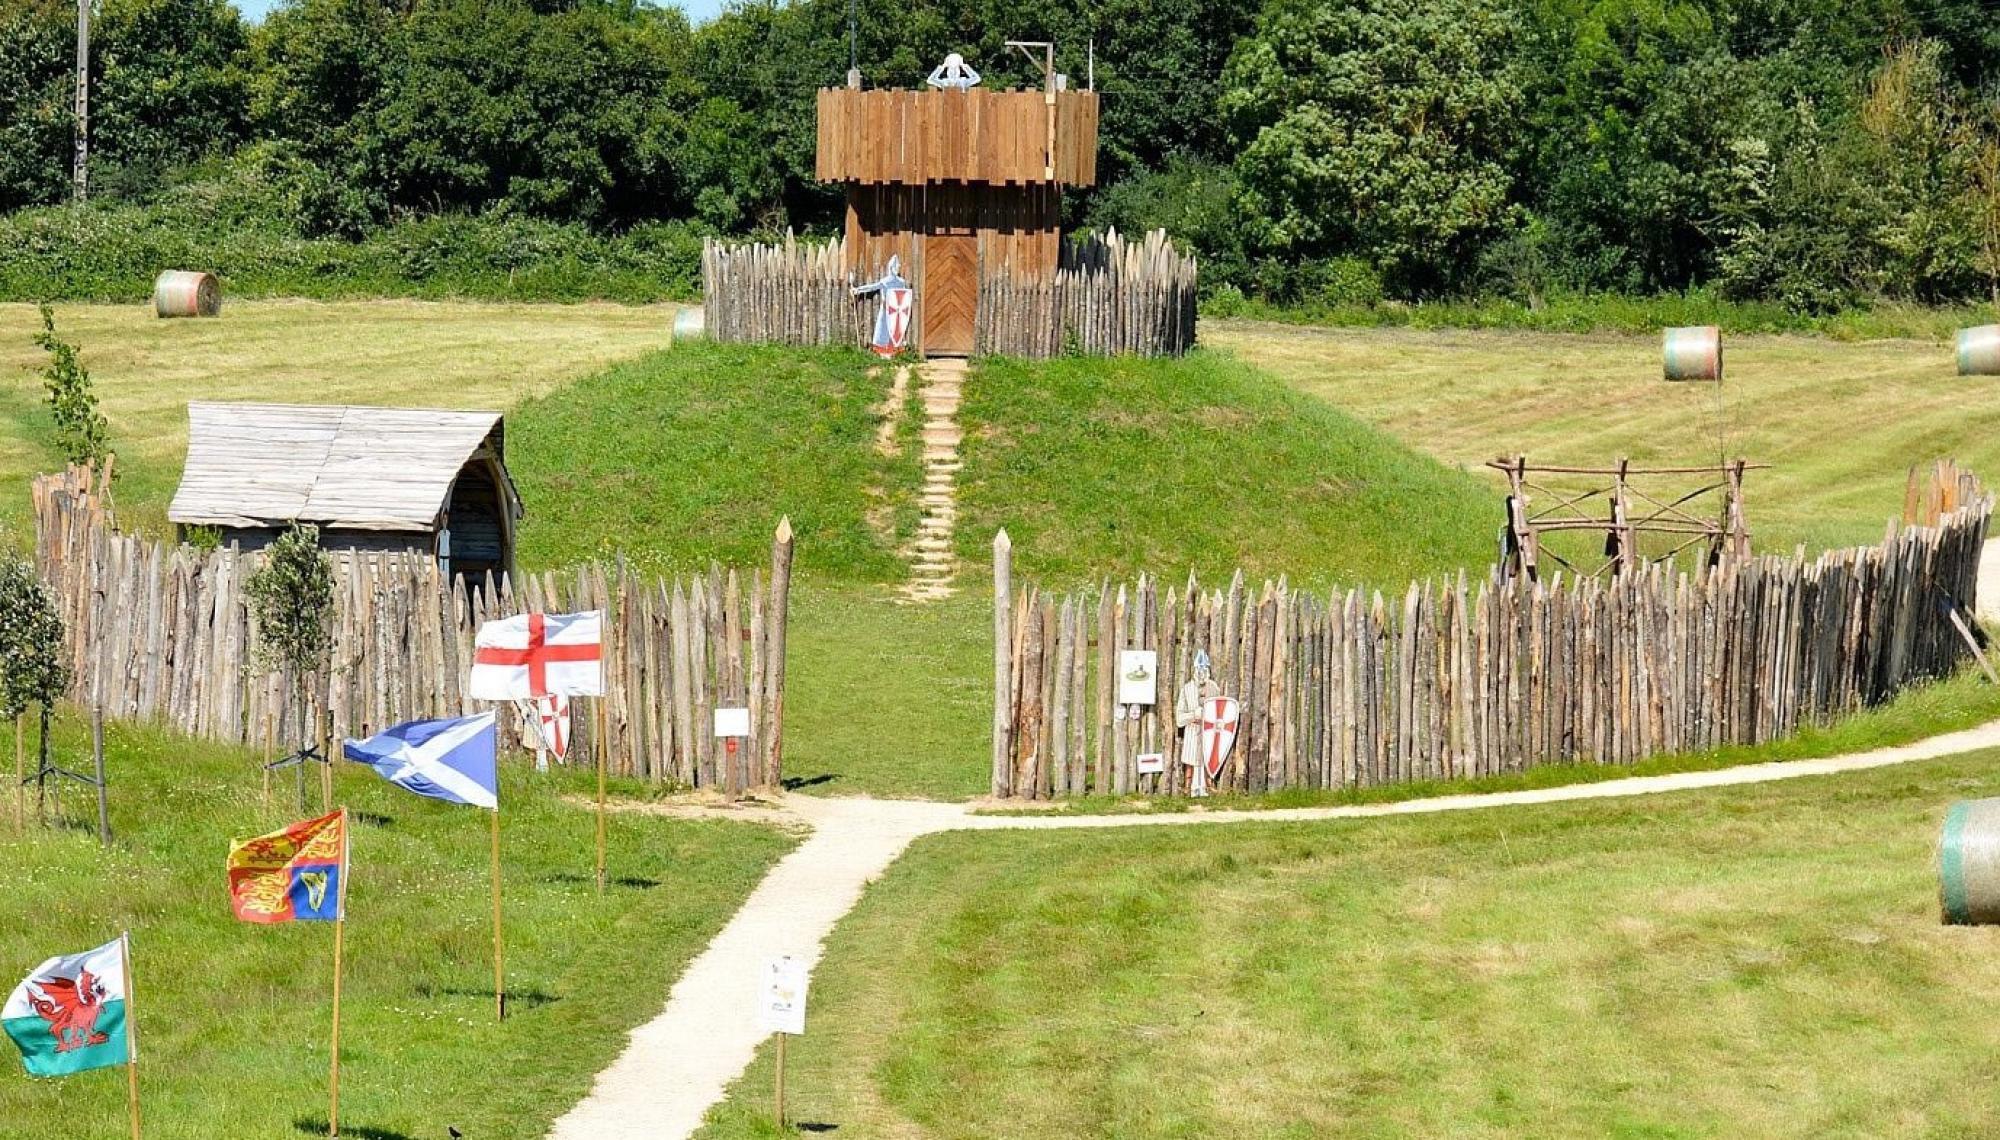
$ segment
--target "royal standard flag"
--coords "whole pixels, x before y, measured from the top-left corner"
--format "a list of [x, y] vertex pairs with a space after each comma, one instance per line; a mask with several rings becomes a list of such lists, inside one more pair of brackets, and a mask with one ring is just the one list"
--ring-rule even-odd
[[231, 904], [237, 918], [246, 922], [272, 924], [293, 921], [333, 921], [342, 917], [348, 856], [345, 809], [326, 816], [293, 824], [277, 832], [232, 843], [227, 864]]
[[122, 938], [86, 952], [47, 959], [15, 988], [0, 1011], [0, 1024], [21, 1051], [30, 1076], [60, 1076], [129, 1063], [125, 947]]

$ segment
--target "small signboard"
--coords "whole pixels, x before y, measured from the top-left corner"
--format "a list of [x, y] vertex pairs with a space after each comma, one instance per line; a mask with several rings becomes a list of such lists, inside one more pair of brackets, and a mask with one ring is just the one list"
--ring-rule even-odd
[[1139, 754], [1136, 759], [1136, 771], [1140, 774], [1155, 774], [1164, 772], [1164, 754], [1156, 752]]
[[807, 971], [803, 962], [788, 955], [769, 961], [763, 973], [759, 989], [758, 1012], [760, 1029], [768, 1033], [803, 1035], [808, 983]]
[[1157, 652], [1150, 650], [1122, 650], [1119, 654], [1117, 703], [1121, 705], [1152, 705], [1156, 702], [1157, 686]]
[[716, 708], [713, 715], [714, 729], [714, 736], [718, 738], [749, 737], [751, 730], [750, 710], [746, 708]]

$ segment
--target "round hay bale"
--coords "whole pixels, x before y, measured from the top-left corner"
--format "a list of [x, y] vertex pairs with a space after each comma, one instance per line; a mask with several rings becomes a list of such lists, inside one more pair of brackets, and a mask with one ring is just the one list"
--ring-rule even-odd
[[698, 340], [705, 339], [705, 309], [699, 306], [681, 308], [675, 315], [672, 332], [672, 342], [678, 343], [684, 340]]
[[1940, 899], [1944, 922], [1953, 925], [1978, 925], [2000, 923], [2000, 797], [1956, 802], [1948, 810], [1939, 846]]
[[1956, 335], [1956, 357], [1958, 374], [1962, 376], [1983, 375], [2000, 375], [2000, 324], [1963, 328]]
[[1719, 328], [1712, 326], [1666, 328], [1663, 339], [1664, 377], [1670, 381], [1718, 381], [1722, 379], [1723, 359]]
[[219, 315], [221, 300], [219, 281], [209, 273], [168, 270], [156, 277], [154, 299], [157, 316], [161, 318], [178, 317], [215, 317]]

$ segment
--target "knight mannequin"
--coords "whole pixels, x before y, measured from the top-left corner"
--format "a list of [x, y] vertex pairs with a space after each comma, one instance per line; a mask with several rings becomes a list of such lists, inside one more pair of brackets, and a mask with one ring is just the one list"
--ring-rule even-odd
[[1204, 798], [1208, 795], [1206, 770], [1202, 760], [1200, 740], [1203, 705], [1222, 696], [1222, 689], [1212, 678], [1212, 664], [1206, 652], [1197, 650], [1192, 678], [1180, 688], [1175, 705], [1175, 722], [1182, 734], [1180, 762], [1191, 769], [1190, 796]]

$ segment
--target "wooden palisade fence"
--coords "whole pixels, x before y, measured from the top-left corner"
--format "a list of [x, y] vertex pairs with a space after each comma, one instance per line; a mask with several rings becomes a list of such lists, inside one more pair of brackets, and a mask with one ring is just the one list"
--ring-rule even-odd
[[[604, 610], [607, 696], [573, 701], [572, 759], [607, 748], [612, 773], [734, 792], [781, 783], [785, 649], [792, 539], [789, 523], [780, 523], [770, 574], [713, 568], [706, 574], [667, 582], [602, 564], [451, 589], [433, 559], [413, 553], [338, 555], [331, 677], [323, 701], [339, 734], [359, 737], [408, 719], [462, 714], [498, 706], [509, 735], [529, 740], [514, 708], [465, 696], [475, 633], [483, 621], [527, 611], [564, 612]], [[288, 747], [301, 737], [281, 677], [254, 664], [256, 636], [243, 587], [260, 554], [170, 545], [116, 532], [87, 471], [74, 470], [34, 482], [38, 570], [56, 593], [69, 633], [76, 700], [100, 703], [109, 716], [161, 721], [190, 734], [221, 740]], [[752, 737], [733, 753], [713, 733], [713, 709], [732, 706], [752, 709]]]
[[[1113, 231], [1063, 243], [1060, 268], [1051, 276], [992, 274], [982, 277], [975, 319], [975, 352], [1045, 359], [1072, 351], [1095, 355], [1178, 356], [1195, 345], [1197, 261], [1177, 251], [1160, 230], [1132, 242]], [[795, 345], [868, 344], [878, 303], [874, 296], [853, 297], [852, 289], [879, 276], [882, 267], [850, 268], [842, 240], [806, 244], [789, 238], [781, 245], [733, 244], [710, 239], [703, 250], [706, 333], [716, 341]], [[905, 265], [905, 276], [918, 283], [913, 343], [919, 342], [924, 301], [920, 266]]]
[[[1912, 475], [1904, 522], [1875, 547], [1733, 560], [1689, 573], [1659, 563], [1607, 579], [1448, 581], [1414, 585], [1398, 598], [1349, 590], [1324, 596], [1291, 589], [1283, 579], [1251, 589], [1239, 573], [1226, 589], [1165, 585], [1155, 576], [1068, 596], [1014, 588], [1005, 533], [996, 544], [996, 705], [991, 792], [998, 797], [1040, 798], [1087, 794], [1185, 795], [1190, 771], [1180, 765], [1173, 707], [1198, 649], [1208, 652], [1222, 693], [1241, 702], [1238, 737], [1217, 791], [1344, 788], [1501, 774], [1548, 763], [1628, 764], [1651, 755], [1765, 742], [1889, 697], [1909, 683], [1950, 673], [1970, 650], [1959, 626], [1970, 615], [1993, 498], [1954, 465]], [[1114, 705], [1116, 652], [1130, 648], [1159, 652], [1154, 704]], [[1139, 774], [1134, 759], [1145, 752], [1166, 753], [1163, 774]]]

